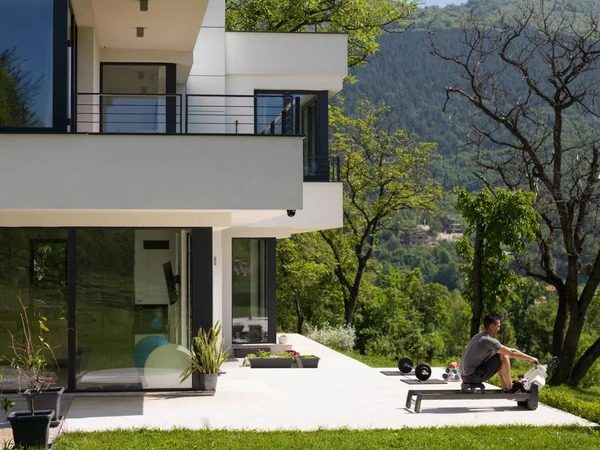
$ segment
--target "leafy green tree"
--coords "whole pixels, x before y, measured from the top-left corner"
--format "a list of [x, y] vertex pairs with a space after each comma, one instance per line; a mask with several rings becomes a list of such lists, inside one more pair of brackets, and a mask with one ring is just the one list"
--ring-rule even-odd
[[348, 33], [348, 66], [364, 65], [379, 48], [378, 38], [382, 33], [398, 31], [410, 12], [416, 9], [416, 2], [408, 0], [306, 0], [302, 1], [292, 0], [226, 0], [226, 25], [229, 30], [252, 31], [299, 32], [306, 31], [320, 31]]
[[588, 310], [600, 283], [600, 251], [596, 250], [591, 259], [583, 258], [590, 239], [600, 233], [598, 192], [600, 185], [600, 148], [596, 126], [600, 115], [600, 93], [597, 88], [600, 65], [600, 25], [596, 13], [579, 14], [572, 10], [570, 2], [539, 0], [518, 4], [516, 13], [500, 13], [493, 27], [477, 15], [469, 17], [464, 25], [459, 47], [450, 52], [441, 52], [432, 37], [432, 52], [458, 71], [453, 83], [445, 89], [449, 99], [457, 99], [470, 105], [471, 118], [461, 126], [470, 142], [477, 148], [477, 161], [482, 171], [481, 176], [510, 188], [523, 187], [536, 194], [535, 206], [542, 218], [543, 225], [536, 235], [538, 257], [523, 267], [527, 274], [555, 287], [559, 299], [553, 334], [553, 354], [559, 356], [561, 363], [553, 378], [558, 382], [578, 384], [600, 354], [600, 339], [591, 344], [579, 359], [577, 353]]
[[319, 235], [315, 233], [303, 233], [277, 241], [277, 322], [282, 331], [293, 331], [302, 334], [305, 323], [315, 326], [321, 326], [325, 323], [335, 325], [342, 322], [343, 312], [335, 279], [332, 273], [331, 265], [327, 264], [328, 250]]
[[538, 216], [533, 207], [534, 195], [520, 190], [511, 191], [498, 188], [492, 192], [485, 187], [475, 197], [463, 189], [458, 191], [457, 207], [461, 212], [466, 225], [466, 233], [473, 236], [473, 242], [467, 237], [458, 240], [458, 253], [467, 263], [460, 268], [468, 279], [465, 297], [471, 301], [472, 315], [470, 333], [472, 337], [479, 332], [482, 315], [485, 309], [490, 312], [498, 309], [498, 302], [502, 301], [508, 304], [519, 299], [514, 294], [514, 287], [520, 282], [515, 272], [507, 267], [511, 253], [521, 253], [527, 250], [527, 239], [533, 240], [539, 227], [537, 220]]
[[363, 278], [369, 267], [381, 233], [393, 227], [396, 213], [404, 209], [432, 209], [435, 200], [441, 197], [442, 192], [437, 182], [433, 180], [428, 170], [429, 155], [436, 144], [419, 142], [416, 136], [400, 130], [394, 131], [387, 119], [389, 108], [385, 106], [375, 107], [363, 101], [352, 116], [345, 115], [343, 106], [330, 106], [330, 120], [331, 134], [330, 153], [341, 160], [341, 178], [344, 182], [343, 229], [319, 231], [319, 233], [331, 249], [335, 273], [343, 292], [345, 324], [352, 324]]

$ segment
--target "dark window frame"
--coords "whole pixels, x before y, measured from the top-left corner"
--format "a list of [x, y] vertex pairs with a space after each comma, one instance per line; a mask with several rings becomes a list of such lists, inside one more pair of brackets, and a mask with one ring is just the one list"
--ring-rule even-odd
[[316, 98], [316, 111], [317, 115], [316, 132], [317, 136], [316, 141], [316, 156], [318, 159], [316, 175], [304, 175], [304, 181], [323, 182], [330, 181], [329, 172], [329, 144], [328, 103], [329, 95], [328, 91], [317, 90], [313, 91], [309, 90], [262, 90], [254, 90], [255, 101], [254, 99], [255, 123], [256, 121], [258, 98], [262, 96], [275, 95], [289, 96], [302, 95], [314, 95]]
[[67, 103], [68, 101], [68, 62], [67, 58], [68, 50], [68, 37], [67, 30], [68, 26], [69, 0], [53, 0], [53, 58], [52, 63], [53, 71], [52, 108], [53, 114], [51, 127], [0, 127], [0, 134], [36, 134], [67, 133], [68, 113]]
[[[66, 393], [79, 393], [83, 392], [94, 393], [98, 392], [107, 393], [137, 392], [147, 393], [171, 391], [184, 392], [192, 392], [201, 389], [197, 372], [192, 377], [192, 388], [165, 388], [114, 390], [98, 388], [76, 389], [76, 370], [75, 366], [77, 339], [77, 234], [79, 230], [112, 229], [116, 227], [92, 226], [73, 227], [65, 226], [47, 228], [36, 226], [14, 227], [1, 226], [0, 230], [67, 230], [67, 238], [44, 238], [38, 240], [66, 243], [67, 247], [66, 261], [67, 265], [67, 318], [68, 364]], [[193, 227], [187, 228], [190, 238], [191, 267], [188, 267], [190, 284], [189, 323], [191, 331], [190, 340], [196, 335], [199, 328], [209, 329], [213, 324], [213, 229], [209, 227]], [[121, 229], [134, 230], [170, 230], [179, 231], [182, 227], [153, 227], [117, 227]], [[16, 393], [15, 390], [5, 389], [5, 393]], [[273, 238], [273, 245], [272, 251], [274, 256], [275, 247]]]
[[[276, 343], [277, 317], [276, 302], [276, 238], [256, 237], [232, 237], [231, 256], [233, 256], [233, 240], [261, 240], [265, 242], [266, 261], [265, 266], [266, 274], [266, 282], [264, 288], [266, 292], [266, 309], [268, 318], [267, 329], [267, 343]], [[232, 296], [231, 301], [233, 305], [233, 276], [231, 282], [231, 290]], [[231, 322], [233, 325], [233, 314], [232, 312]], [[232, 267], [229, 269], [233, 270], [233, 257], [232, 260]], [[232, 333], [229, 337], [233, 338]]]

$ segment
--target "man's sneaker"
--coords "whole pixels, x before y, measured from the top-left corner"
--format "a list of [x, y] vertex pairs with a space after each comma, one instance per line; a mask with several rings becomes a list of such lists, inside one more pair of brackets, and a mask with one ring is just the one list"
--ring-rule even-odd
[[509, 393], [520, 393], [524, 391], [524, 384], [518, 381], [514, 381], [512, 386], [511, 389], [508, 390]]

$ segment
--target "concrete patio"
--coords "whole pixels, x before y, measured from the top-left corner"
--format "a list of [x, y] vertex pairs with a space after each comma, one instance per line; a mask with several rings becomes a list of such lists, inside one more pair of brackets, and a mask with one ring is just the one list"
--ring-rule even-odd
[[[358, 428], [363, 429], [386, 428], [517, 424], [540, 425], [595, 425], [573, 415], [542, 405], [534, 412], [519, 408], [515, 402], [506, 400], [484, 401], [424, 401], [421, 413], [417, 414], [405, 408], [406, 391], [417, 388], [456, 389], [459, 383], [417, 386], [402, 383], [400, 376], [386, 376], [374, 369], [297, 334], [288, 334], [290, 344], [302, 354], [315, 354], [322, 357], [318, 369], [253, 369], [241, 366], [241, 360], [226, 362], [223, 368], [227, 373], [219, 378], [216, 396], [198, 396], [177, 394], [115, 395], [70, 394], [71, 400], [62, 432], [104, 430], [120, 428], [147, 427], [166, 429], [177, 427], [195, 428], [280, 430], [287, 429], [312, 430], [320, 428]], [[434, 369], [432, 378], [441, 378], [442, 369]]]

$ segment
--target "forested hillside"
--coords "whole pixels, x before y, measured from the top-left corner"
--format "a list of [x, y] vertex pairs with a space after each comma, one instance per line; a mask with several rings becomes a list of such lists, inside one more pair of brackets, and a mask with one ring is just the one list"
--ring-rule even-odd
[[[460, 35], [461, 20], [472, 10], [483, 11], [483, 15], [492, 23], [498, 16], [498, 8], [510, 5], [514, 8], [524, 2], [512, 0], [470, 0], [462, 5], [451, 5], [444, 8], [430, 7], [418, 10], [412, 18], [413, 24], [407, 32], [395, 34], [386, 34], [380, 39], [381, 49], [366, 66], [353, 70], [359, 81], [345, 86], [343, 92], [347, 105], [353, 105], [358, 99], [367, 99], [375, 103], [383, 102], [392, 107], [399, 128], [417, 133], [423, 141], [436, 142], [438, 146], [432, 168], [435, 176], [446, 189], [450, 190], [456, 186], [463, 186], [472, 191], [478, 189], [479, 184], [472, 171], [477, 170], [471, 163], [474, 151], [465, 145], [463, 134], [453, 123], [466, 123], [472, 114], [472, 110], [454, 101], [442, 112], [446, 99], [445, 87], [455, 80], [454, 68], [432, 54], [427, 30], [429, 23], [434, 31], [434, 41], [442, 52], [448, 53], [456, 46]], [[596, 4], [595, 0], [570, 1], [575, 12], [589, 12]]]

